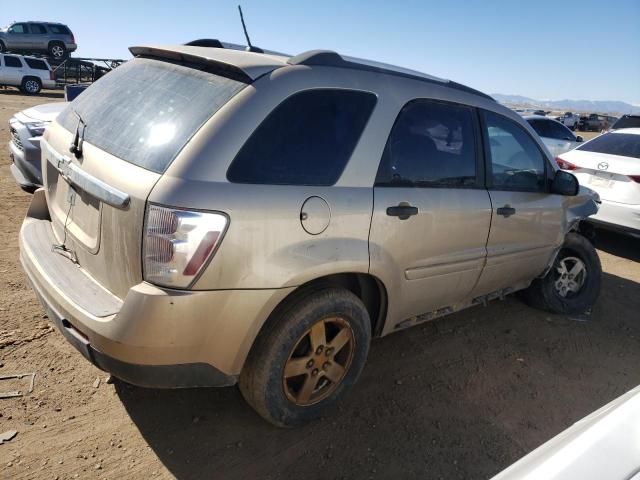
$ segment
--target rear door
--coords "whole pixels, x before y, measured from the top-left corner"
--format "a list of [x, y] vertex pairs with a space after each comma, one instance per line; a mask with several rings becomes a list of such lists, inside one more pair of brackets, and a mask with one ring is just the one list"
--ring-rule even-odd
[[428, 100], [413, 100], [402, 109], [388, 138], [374, 188], [374, 208], [370, 236], [371, 273], [381, 279], [389, 290], [389, 317], [396, 323], [449, 306], [467, 298], [479, 277], [485, 260], [491, 213], [489, 195], [484, 188], [478, 141], [476, 117], [472, 108], [457, 104]]
[[[147, 59], [133, 59], [92, 85], [65, 110], [47, 130], [42, 142], [44, 183], [55, 236], [71, 261], [75, 261], [107, 289], [123, 299], [129, 288], [142, 281], [142, 240], [146, 200], [151, 190], [164, 171], [199, 128], [223, 105], [247, 84], [184, 66]], [[70, 148], [79, 154], [69, 154]]]
[[521, 282], [530, 280], [543, 272], [556, 248], [562, 243], [562, 222], [563, 216], [562, 197], [549, 193], [549, 177], [552, 173], [546, 157], [526, 130], [513, 120], [490, 111], [481, 111], [482, 125], [487, 162], [487, 183], [492, 204], [491, 230], [487, 244], [487, 263], [473, 295], [483, 295], [514, 286]]

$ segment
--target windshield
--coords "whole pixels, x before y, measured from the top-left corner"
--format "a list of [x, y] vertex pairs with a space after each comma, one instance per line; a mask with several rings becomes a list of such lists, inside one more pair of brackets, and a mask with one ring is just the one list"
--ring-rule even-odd
[[57, 120], [70, 132], [76, 133], [80, 117], [85, 125], [84, 136], [85, 141], [113, 155], [143, 168], [159, 173], [165, 170], [188, 141], [209, 118], [243, 88], [246, 84], [220, 76], [179, 65], [147, 59], [134, 59], [115, 69], [91, 86], [62, 112]]
[[636, 158], [640, 158], [640, 135], [621, 133], [608, 133], [595, 138], [576, 149], [578, 150], [615, 155]]
[[640, 116], [624, 116], [619, 119], [614, 123], [612, 127], [613, 129], [630, 128], [640, 128]]

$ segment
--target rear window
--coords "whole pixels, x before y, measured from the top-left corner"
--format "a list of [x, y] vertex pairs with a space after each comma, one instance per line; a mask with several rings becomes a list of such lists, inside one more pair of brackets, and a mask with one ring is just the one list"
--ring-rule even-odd
[[615, 122], [611, 128], [615, 129], [628, 128], [640, 128], [640, 116], [630, 116], [626, 117], [622, 117]]
[[229, 181], [237, 183], [290, 185], [333, 185], [338, 179], [347, 164], [376, 103], [376, 96], [371, 93], [349, 90], [315, 89], [297, 93], [288, 98], [272, 111], [246, 142], [230, 166], [227, 175]]
[[164, 171], [188, 141], [209, 118], [243, 88], [246, 84], [220, 76], [179, 65], [147, 59], [134, 59], [117, 68], [97, 81], [72, 102], [58, 117], [58, 121], [70, 132], [75, 133], [80, 117], [86, 126], [84, 134], [85, 141], [113, 155], [143, 168], [159, 173]]
[[57, 25], [49, 24], [48, 26], [51, 32], [55, 34], [60, 34], [71, 35], [71, 31], [70, 30], [67, 26], [61, 25]]
[[640, 158], [640, 135], [620, 133], [608, 133], [595, 138], [576, 149], [578, 150], [615, 155], [636, 158]]
[[25, 60], [28, 66], [33, 69], [42, 70], [46, 70], [48, 71], [49, 69], [47, 65], [44, 61], [36, 59], [26, 58], [25, 59]]

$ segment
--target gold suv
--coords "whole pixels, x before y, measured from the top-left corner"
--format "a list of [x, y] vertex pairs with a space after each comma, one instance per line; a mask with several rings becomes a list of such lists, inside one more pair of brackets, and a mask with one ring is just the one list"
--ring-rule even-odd
[[286, 427], [312, 419], [354, 385], [365, 363], [371, 339], [521, 290], [532, 304], [555, 312], [577, 312], [590, 308], [599, 293], [601, 269], [595, 249], [578, 232], [578, 221], [598, 209], [593, 197], [568, 172], [558, 171], [545, 147], [527, 122], [486, 95], [457, 83], [403, 69], [345, 57], [330, 51], [311, 51], [293, 57], [223, 48], [187, 46], [132, 46], [133, 59], [89, 87], [48, 127], [42, 141], [43, 188], [36, 191], [20, 234], [21, 260], [36, 293], [64, 336], [91, 362], [126, 382], [149, 387], [239, 386], [247, 401], [268, 421]]

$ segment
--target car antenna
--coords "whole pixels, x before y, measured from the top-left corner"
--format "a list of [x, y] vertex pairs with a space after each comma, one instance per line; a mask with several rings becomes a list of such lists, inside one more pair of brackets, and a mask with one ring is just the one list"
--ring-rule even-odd
[[244, 19], [242, 9], [240, 5], [238, 5], [238, 8], [242, 25], [246, 39], [248, 47], [247, 48], [248, 51], [258, 53], [263, 53], [265, 52], [261, 49], [252, 45], [250, 40]]

